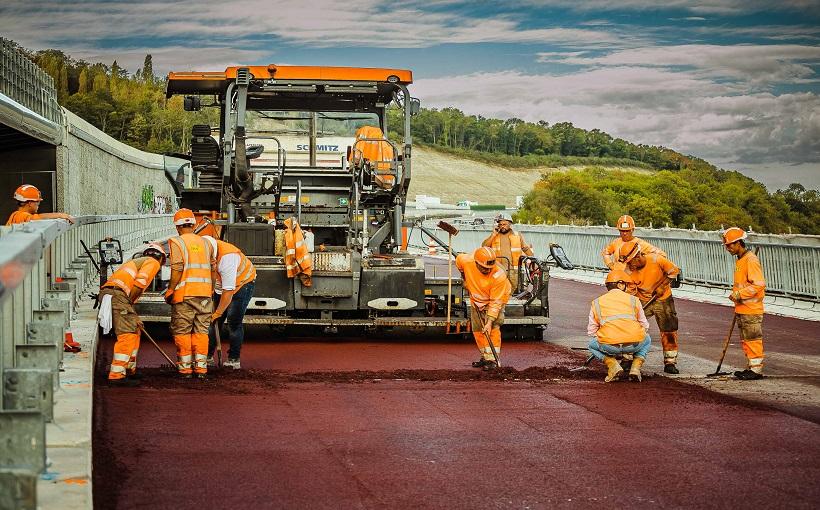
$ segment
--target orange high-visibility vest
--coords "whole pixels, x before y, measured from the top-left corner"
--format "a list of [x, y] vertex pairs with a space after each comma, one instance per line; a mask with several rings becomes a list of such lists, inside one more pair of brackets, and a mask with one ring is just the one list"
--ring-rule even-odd
[[286, 227], [285, 234], [286, 253], [284, 259], [286, 266], [288, 278], [293, 278], [299, 274], [304, 273], [309, 276], [312, 274], [312, 260], [304, 239], [303, 233], [297, 221], [293, 218], [289, 218], [284, 221]]
[[[608, 266], [610, 262], [614, 264], [612, 268], [614, 270], [624, 270], [627, 265], [618, 261], [618, 254], [620, 249], [624, 242], [620, 237], [613, 239], [602, 251], [601, 254], [606, 265]], [[661, 255], [663, 257], [667, 257], [665, 252], [646, 241], [635, 236], [633, 240], [637, 241], [644, 255], [655, 254]]]
[[183, 268], [182, 277], [173, 292], [172, 303], [181, 303], [185, 297], [211, 297], [213, 293], [212, 266], [213, 256], [210, 245], [204, 238], [192, 233], [186, 233], [169, 239], [169, 244], [172, 254], [175, 250], [181, 253], [183, 261]]
[[[152, 281], [160, 269], [160, 265], [158, 261], [151, 257], [140, 257], [126, 262], [119, 267], [103, 285], [103, 287], [118, 288], [123, 290], [128, 297], [135, 287], [144, 290]], [[139, 293], [134, 300], [135, 302], [139, 297]]]
[[480, 310], [486, 310], [487, 315], [492, 318], [497, 318], [510, 298], [511, 285], [505, 273], [501, 268], [497, 268], [488, 274], [482, 274], [477, 267], [472, 254], [459, 254], [456, 258], [456, 267], [464, 274], [464, 286], [469, 292], [471, 304]]
[[[520, 257], [523, 255], [523, 248], [522, 237], [518, 234], [511, 231], [509, 234], [509, 241], [511, 250], [510, 261], [511, 268], [518, 269]], [[501, 235], [497, 235], [493, 240], [492, 247], [497, 257], [506, 257], [506, 255], [502, 253], [501, 240]]]
[[764, 314], [764, 309], [763, 300], [765, 296], [765, 279], [759, 259], [753, 252], [749, 250], [736, 261], [734, 275], [733, 291], [738, 291], [740, 295], [741, 300], [735, 304], [735, 312], [739, 314]]
[[672, 296], [671, 287], [666, 284], [668, 279], [672, 279], [681, 271], [676, 265], [664, 257], [658, 254], [651, 254], [646, 256], [646, 263], [644, 267], [636, 271], [630, 271], [628, 268], [624, 270], [631, 278], [635, 285], [638, 298], [644, 303], [650, 300], [653, 292], [657, 289], [662, 289], [662, 292], [656, 297], [659, 301], [667, 299]]
[[[229, 243], [216, 239], [217, 247], [216, 261], [218, 265], [222, 257], [229, 254], [236, 253], [240, 255], [240, 263], [237, 270], [236, 284], [235, 289], [237, 291], [244, 285], [255, 280], [257, 275], [254, 265], [240, 249]], [[220, 278], [218, 272], [216, 277]], [[220, 287], [221, 289], [221, 280], [219, 282]]]
[[10, 216], [5, 226], [15, 225], [14, 224], [24, 223], [29, 221], [38, 219], [39, 215], [32, 214], [25, 211], [19, 210], [15, 210]]
[[600, 343], [609, 344], [616, 344], [640, 342], [645, 338], [646, 332], [638, 320], [640, 303], [636, 297], [617, 289], [613, 289], [592, 301], [592, 312], [599, 324], [599, 329], [596, 335]]

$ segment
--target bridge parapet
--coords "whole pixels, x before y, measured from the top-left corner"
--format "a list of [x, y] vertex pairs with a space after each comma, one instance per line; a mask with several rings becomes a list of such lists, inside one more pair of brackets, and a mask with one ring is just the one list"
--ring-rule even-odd
[[53, 79], [49, 75], [30, 60], [9, 40], [0, 38], [0, 92], [30, 110], [59, 125], [62, 121], [62, 113], [57, 101], [57, 95]]
[[[820, 303], [820, 236], [755, 234], [749, 232], [749, 244], [758, 249], [767, 282], [766, 294]], [[735, 260], [723, 248], [720, 232], [679, 229], [658, 229], [636, 228], [635, 235], [652, 243], [668, 253], [670, 259], [683, 269], [685, 283], [726, 289], [731, 287]], [[537, 256], [548, 254], [550, 243], [560, 244], [574, 264], [580, 268], [598, 271], [607, 271], [600, 254], [603, 248], [618, 235], [616, 228], [600, 226], [541, 225], [516, 225], [515, 230], [522, 233], [528, 243], [532, 244]], [[493, 231], [491, 226], [458, 225], [461, 231], [453, 240], [455, 250], [467, 252], [476, 248]], [[419, 232], [415, 231], [409, 243], [424, 246]], [[436, 229], [434, 222], [424, 223], [427, 228]]]
[[[97, 281], [95, 269], [82, 248], [81, 240], [90, 247], [105, 236], [120, 239], [124, 251], [136, 248], [143, 242], [167, 236], [175, 232], [169, 215], [146, 215], [142, 216], [79, 216], [74, 226], [60, 220], [36, 221], [0, 228], [0, 431], [5, 439], [0, 445], [0, 494], [24, 494], [36, 500], [36, 477], [46, 468], [46, 422], [60, 420], [53, 412], [54, 390], [60, 387], [59, 368], [62, 361], [64, 336], [70, 325], [78, 299], [90, 283]], [[35, 508], [28, 502], [15, 501], [14, 507]]]

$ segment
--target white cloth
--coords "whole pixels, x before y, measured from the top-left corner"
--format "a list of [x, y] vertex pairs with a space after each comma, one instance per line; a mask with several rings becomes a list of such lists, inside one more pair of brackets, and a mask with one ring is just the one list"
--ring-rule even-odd
[[103, 329], [104, 334], [108, 334], [113, 326], [112, 297], [109, 293], [102, 296], [100, 303], [98, 315], [99, 324]]
[[241, 262], [240, 254], [236, 253], [231, 253], [223, 256], [219, 261], [217, 269], [220, 276], [221, 284], [216, 290], [218, 294], [222, 291], [230, 291], [236, 289], [236, 282], [238, 269]]

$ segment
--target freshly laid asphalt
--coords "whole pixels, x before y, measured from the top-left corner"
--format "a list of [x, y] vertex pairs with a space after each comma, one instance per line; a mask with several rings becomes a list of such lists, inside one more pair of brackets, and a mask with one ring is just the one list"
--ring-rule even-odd
[[[206, 381], [179, 380], [147, 340], [142, 344], [139, 363], [146, 375], [140, 388], [107, 387], [104, 373], [111, 356], [112, 340], [100, 344], [96, 378], [93, 454], [95, 507], [100, 508], [557, 508], [629, 507], [694, 508], [818, 508], [820, 502], [820, 426], [811, 414], [787, 413], [765, 405], [735, 398], [649, 373], [642, 383], [602, 383], [604, 371], [598, 363], [583, 371], [574, 371], [585, 355], [545, 342], [505, 343], [502, 350], [503, 370], [490, 375], [468, 367], [478, 354], [473, 344], [453, 338], [277, 339], [262, 328], [253, 329], [242, 352], [242, 371], [213, 371]], [[817, 323], [766, 316], [767, 373], [819, 375], [799, 362], [800, 356], [818, 355]], [[729, 308], [680, 301], [681, 348], [709, 360], [716, 357], [732, 316]], [[555, 280], [551, 289], [552, 318], [545, 339], [584, 335], [589, 301], [602, 291], [599, 287]], [[173, 345], [160, 328], [155, 337], [173, 358]], [[726, 361], [743, 365], [737, 344]]]

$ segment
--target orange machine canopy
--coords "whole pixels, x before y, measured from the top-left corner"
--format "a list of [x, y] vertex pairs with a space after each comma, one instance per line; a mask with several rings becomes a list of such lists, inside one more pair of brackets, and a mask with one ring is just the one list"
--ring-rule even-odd
[[218, 95], [226, 91], [228, 83], [236, 78], [238, 69], [248, 69], [251, 75], [251, 80], [265, 80], [271, 83], [294, 82], [308, 84], [333, 82], [348, 83], [360, 82], [381, 84], [396, 83], [406, 85], [412, 83], [412, 72], [407, 70], [376, 68], [332, 67], [316, 66], [283, 66], [271, 64], [266, 66], [239, 66], [229, 67], [223, 72], [169, 72], [166, 93], [167, 98], [177, 94], [189, 94]]

